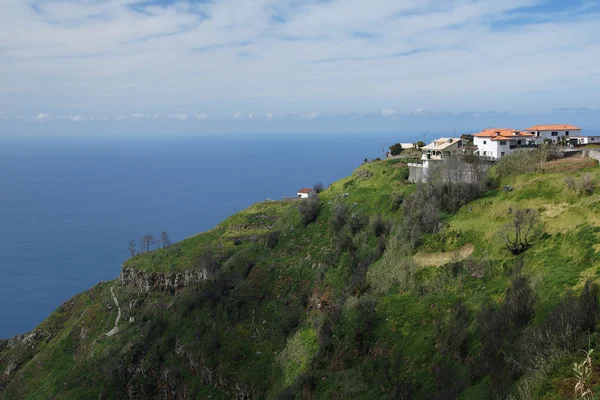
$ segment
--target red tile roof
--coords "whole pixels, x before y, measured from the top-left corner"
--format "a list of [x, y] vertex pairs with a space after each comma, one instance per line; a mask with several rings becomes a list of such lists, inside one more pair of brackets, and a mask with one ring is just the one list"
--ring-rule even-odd
[[314, 191], [314, 189], [310, 188], [303, 188], [299, 190], [298, 193], [308, 194]]
[[517, 130], [504, 128], [488, 128], [472, 136], [477, 137], [487, 137], [492, 139], [490, 140], [509, 140], [512, 138], [527, 138], [535, 136], [530, 133], [522, 132]]
[[538, 125], [525, 129], [525, 131], [545, 131], [570, 130], [581, 130], [581, 128], [568, 124], [552, 124], [550, 125]]

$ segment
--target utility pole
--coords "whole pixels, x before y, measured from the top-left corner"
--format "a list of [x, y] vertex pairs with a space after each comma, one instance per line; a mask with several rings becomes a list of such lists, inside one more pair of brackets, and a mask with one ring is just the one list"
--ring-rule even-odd
[[264, 198], [266, 202], [267, 199], [267, 191], [265, 188], [264, 193]]

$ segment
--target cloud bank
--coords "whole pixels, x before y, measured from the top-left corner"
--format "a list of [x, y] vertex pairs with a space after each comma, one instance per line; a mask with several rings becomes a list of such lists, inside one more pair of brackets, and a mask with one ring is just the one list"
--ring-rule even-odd
[[137, 0], [5, 0], [0, 15], [0, 104], [7, 115], [28, 115], [30, 119], [50, 121], [50, 115], [69, 115], [72, 122], [106, 119], [144, 119], [180, 121], [217, 119], [230, 120], [276, 120], [278, 116], [292, 114], [314, 119], [323, 114], [376, 114], [393, 119], [427, 110], [462, 112], [466, 110], [497, 110], [513, 112], [600, 109], [600, 12], [598, 1], [518, 0], [455, 0], [444, 2], [436, 0], [340, 0], [299, 2], [292, 0], [141, 1]]

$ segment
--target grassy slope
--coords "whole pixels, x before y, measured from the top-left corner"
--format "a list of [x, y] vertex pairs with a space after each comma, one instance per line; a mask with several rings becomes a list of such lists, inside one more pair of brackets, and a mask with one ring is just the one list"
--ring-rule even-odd
[[[441, 359], [435, 345], [436, 328], [458, 299], [463, 299], [473, 316], [487, 298], [502, 299], [515, 258], [507, 252], [496, 233], [508, 219], [508, 208], [537, 208], [543, 217], [546, 235], [523, 256], [526, 273], [533, 277], [538, 298], [534, 324], [541, 322], [568, 289], [579, 291], [587, 276], [597, 280], [600, 255], [596, 252], [600, 223], [597, 211], [600, 195], [582, 197], [568, 191], [563, 182], [566, 172], [527, 174], [502, 183], [514, 186], [513, 192], [492, 191], [463, 207], [456, 215], [446, 217], [444, 233], [428, 237], [419, 250], [426, 252], [451, 251], [469, 243], [474, 246], [473, 259], [485, 262], [484, 278], [475, 278], [469, 274], [448, 275], [443, 267], [421, 267], [417, 272], [420, 284], [418, 294], [394, 282], [380, 290], [378, 284], [394, 274], [380, 259], [369, 270], [367, 279], [371, 286], [366, 292], [348, 291], [353, 272], [347, 254], [334, 254], [328, 222], [333, 203], [343, 201], [353, 213], [378, 214], [399, 222], [402, 212], [391, 210], [392, 193], [410, 193], [414, 187], [401, 182], [402, 169], [387, 161], [365, 164], [356, 174], [337, 182], [321, 195], [323, 208], [316, 223], [302, 227], [294, 203], [271, 202], [257, 204], [225, 220], [212, 230], [163, 249], [128, 260], [125, 264], [144, 271], [161, 272], [190, 267], [206, 243], [221, 243], [227, 287], [217, 294], [208, 284], [175, 297], [165, 293], [140, 294], [115, 282], [99, 285], [71, 299], [36, 329], [52, 337], [37, 341], [34, 349], [24, 344], [0, 352], [0, 373], [15, 361], [20, 367], [9, 376], [0, 377], [7, 386], [0, 394], [0, 398], [63, 398], [109, 396], [129, 388], [136, 394], [166, 393], [169, 381], [196, 397], [229, 398], [228, 394], [205, 384], [211, 379], [197, 379], [208, 371], [225, 380], [229, 390], [234, 382], [271, 398], [300, 382], [305, 372], [312, 368], [315, 377], [310, 392], [312, 398], [380, 398], [389, 394], [395, 377], [390, 377], [390, 370], [410, 381], [418, 397], [430, 397], [433, 385], [432, 365]], [[358, 352], [350, 332], [357, 331], [359, 304], [364, 298], [377, 301], [369, 355]], [[321, 361], [314, 359], [319, 350], [318, 330], [336, 301], [341, 303], [341, 315], [333, 328], [331, 356]], [[571, 356], [555, 361], [552, 371], [540, 386], [538, 397], [561, 398], [556, 389], [570, 376]], [[124, 313], [120, 333], [110, 339], [101, 335], [111, 328], [116, 313], [108, 289], [114, 284]], [[370, 253], [378, 241], [371, 234], [355, 235], [359, 256]], [[282, 232], [279, 244], [272, 251], [264, 246], [260, 237], [274, 229]], [[484, 378], [463, 393], [463, 398], [478, 398], [487, 383]], [[576, 177], [588, 170], [599, 182], [600, 170], [591, 168], [567, 173]], [[246, 278], [249, 263], [255, 265]], [[130, 315], [136, 317], [133, 323], [126, 322]], [[475, 335], [472, 322], [469, 335]]]

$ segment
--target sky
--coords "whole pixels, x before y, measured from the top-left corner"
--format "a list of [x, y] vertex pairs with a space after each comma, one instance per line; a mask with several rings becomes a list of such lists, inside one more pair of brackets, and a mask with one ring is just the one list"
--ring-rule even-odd
[[541, 123], [569, 123], [600, 130], [600, 1], [580, 0], [136, 0], [2, 0], [0, 16], [0, 134], [76, 132], [208, 132], [279, 131], [283, 132], [451, 130], [471, 130], [495, 125], [519, 128]]

